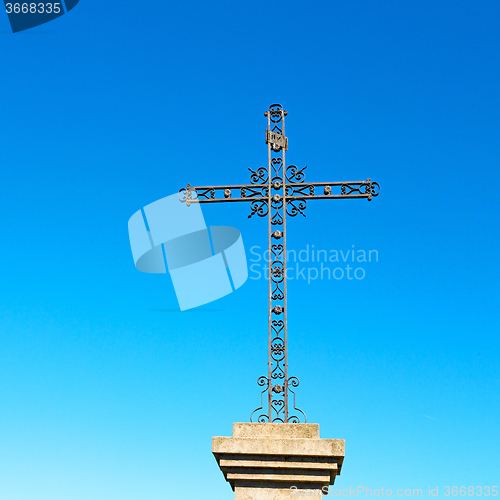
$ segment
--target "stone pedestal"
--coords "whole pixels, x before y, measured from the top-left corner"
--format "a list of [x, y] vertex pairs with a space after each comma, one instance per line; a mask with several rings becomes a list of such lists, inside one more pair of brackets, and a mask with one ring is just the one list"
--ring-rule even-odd
[[322, 489], [327, 494], [329, 485], [334, 484], [336, 475], [340, 474], [345, 452], [345, 441], [341, 439], [319, 439], [319, 424], [233, 423], [233, 437], [213, 437], [212, 450], [224, 476], [235, 492], [235, 500], [288, 500], [302, 493], [294, 490], [308, 490], [309, 498], [319, 497]]

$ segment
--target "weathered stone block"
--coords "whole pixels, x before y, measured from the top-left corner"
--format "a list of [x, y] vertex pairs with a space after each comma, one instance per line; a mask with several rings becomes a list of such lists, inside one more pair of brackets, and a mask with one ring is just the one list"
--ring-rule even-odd
[[310, 495], [319, 496], [322, 488], [334, 483], [336, 475], [340, 474], [345, 453], [345, 441], [340, 439], [319, 439], [319, 424], [278, 424], [256, 423], [234, 423], [233, 428], [233, 437], [214, 437], [212, 450], [224, 476], [235, 492], [235, 500], [280, 500], [294, 498], [291, 487], [310, 490]]

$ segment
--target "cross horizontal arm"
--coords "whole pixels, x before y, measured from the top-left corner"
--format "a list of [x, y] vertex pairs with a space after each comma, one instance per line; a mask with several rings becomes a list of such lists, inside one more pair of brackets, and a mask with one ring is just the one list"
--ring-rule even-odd
[[[354, 199], [365, 198], [371, 201], [372, 197], [376, 197], [380, 192], [380, 187], [378, 183], [372, 182], [370, 178], [365, 181], [339, 182], [326, 182], [308, 183], [304, 182], [298, 183], [287, 183], [285, 187], [285, 195], [287, 200], [322, 199]], [[317, 188], [323, 188], [323, 193], [318, 192]]]

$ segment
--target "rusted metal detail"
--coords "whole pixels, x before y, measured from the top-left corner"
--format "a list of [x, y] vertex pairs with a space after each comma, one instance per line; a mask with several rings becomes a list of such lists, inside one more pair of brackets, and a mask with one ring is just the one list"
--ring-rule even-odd
[[267, 127], [265, 137], [268, 148], [268, 166], [250, 170], [250, 184], [214, 186], [188, 186], [179, 191], [179, 199], [187, 205], [194, 203], [237, 202], [250, 201], [250, 213], [249, 218], [255, 215], [268, 218], [269, 272], [268, 347], [268, 376], [260, 376], [257, 382], [262, 389], [261, 394], [261, 406], [252, 412], [250, 421], [292, 423], [307, 422], [306, 414], [295, 406], [295, 388], [299, 386], [299, 378], [288, 376], [287, 325], [286, 228], [287, 217], [304, 216], [308, 200], [319, 199], [366, 199], [370, 201], [380, 193], [380, 185], [369, 178], [365, 181], [341, 182], [305, 182], [305, 166], [299, 169], [296, 165], [285, 166], [285, 153], [288, 149], [284, 118], [288, 113], [278, 104], [273, 104], [264, 114], [267, 119]]
[[279, 133], [266, 130], [266, 143], [270, 145], [274, 152], [280, 152], [283, 148], [286, 152], [288, 149], [288, 139], [284, 135]]

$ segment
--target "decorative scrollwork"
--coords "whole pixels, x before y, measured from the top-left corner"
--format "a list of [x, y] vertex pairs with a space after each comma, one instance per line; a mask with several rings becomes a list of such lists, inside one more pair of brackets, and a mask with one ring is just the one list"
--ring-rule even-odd
[[185, 202], [187, 206], [190, 206], [190, 202], [193, 200], [197, 199], [197, 194], [196, 190], [193, 189], [190, 184], [187, 184], [187, 187], [185, 188], [180, 189], [178, 193], [178, 197], [181, 202]]
[[369, 200], [371, 199], [371, 196], [375, 197], [379, 195], [380, 191], [380, 185], [376, 182], [370, 182], [368, 186], [366, 186], [366, 188], [365, 192], [369, 194], [370, 195]]
[[277, 283], [271, 294], [271, 299], [274, 301], [280, 301], [284, 299], [284, 294], [279, 285], [279, 283]]
[[276, 337], [271, 345], [271, 348], [272, 356], [275, 361], [282, 360], [284, 357], [285, 347], [282, 339]]
[[255, 171], [250, 168], [247, 170], [249, 170], [251, 174], [250, 176], [250, 180], [252, 184], [266, 184], [268, 181], [268, 169], [264, 167], [259, 167], [259, 168], [255, 170]]
[[281, 356], [285, 353], [285, 344], [281, 338], [277, 337], [276, 337], [272, 340], [271, 345], [271, 351], [276, 357], [277, 355], [276, 359], [280, 358], [281, 360]]
[[380, 192], [380, 185], [376, 182], [372, 182], [369, 177], [366, 182], [358, 183], [345, 183], [341, 185], [341, 195], [348, 196], [353, 194], [357, 194], [368, 195], [368, 200], [371, 201], [372, 197], [376, 197]]
[[[277, 362], [276, 365], [272, 371], [271, 374], [272, 379], [283, 379], [285, 378], [285, 374], [283, 366]], [[273, 360], [276, 361], [278, 360]]]
[[271, 159], [271, 164], [273, 176], [272, 177], [272, 182], [276, 181], [281, 182], [282, 178], [281, 170], [282, 168], [283, 162], [282, 158], [276, 157]]
[[283, 109], [280, 104], [274, 104], [269, 107], [269, 110], [265, 112], [265, 116], [269, 116], [271, 125], [271, 131], [276, 132], [280, 134], [282, 133], [282, 127]]
[[215, 199], [215, 188], [190, 188], [190, 192], [192, 193], [196, 193], [196, 195], [193, 199], [201, 200], [206, 199]]
[[304, 170], [308, 167], [306, 166], [301, 169], [298, 169], [298, 167], [294, 165], [289, 165], [286, 169], [286, 180], [291, 183], [301, 183], [305, 180], [305, 175]]
[[281, 244], [271, 244], [271, 250], [274, 256], [279, 258], [280, 257], [281, 257], [283, 250], [283, 245]]
[[272, 342], [278, 341], [281, 340], [283, 343], [283, 339], [278, 338], [280, 337], [279, 336], [284, 327], [284, 321], [282, 320], [272, 320], [271, 323], [274, 334], [276, 335]]
[[305, 217], [305, 215], [303, 211], [307, 208], [307, 204], [306, 200], [287, 200], [287, 204], [286, 211], [287, 215], [294, 217], [300, 213], [301, 215]]
[[251, 214], [247, 217], [250, 218], [256, 214], [261, 217], [267, 216], [268, 212], [268, 205], [267, 201], [263, 200], [253, 200], [250, 205], [251, 209]]
[[249, 186], [245, 186], [240, 188], [240, 192], [241, 198], [266, 198], [268, 193], [268, 187], [265, 185], [260, 186], [259, 184], [255, 186], [251, 185]]
[[274, 225], [283, 225], [283, 219], [281, 214], [279, 210], [275, 210], [277, 211], [273, 214], [271, 221], [271, 223], [274, 227]]
[[282, 266], [283, 265], [276, 265], [271, 268], [271, 274], [274, 279], [272, 280], [276, 282], [281, 282], [283, 275], [284, 277], [284, 270]]
[[[264, 376], [259, 377], [257, 382], [260, 387], [266, 387], [261, 393], [261, 406], [255, 409], [252, 413], [250, 418], [250, 422], [253, 422], [253, 415], [258, 412], [262, 410], [264, 405], [263, 400], [264, 393], [269, 390], [269, 378]], [[265, 423], [269, 422], [269, 415], [263, 413], [257, 416], [257, 421], [260, 423]]]
[[[304, 423], [307, 423], [307, 418], [305, 413], [300, 409], [296, 407], [296, 396], [294, 391], [289, 387], [294, 387], [294, 388], [298, 387], [300, 383], [298, 377], [290, 377], [287, 382], [286, 389], [293, 394], [293, 411], [298, 412], [302, 415], [304, 419]], [[297, 415], [292, 414], [288, 416], [288, 423], [300, 423], [300, 417]]]
[[314, 186], [309, 184], [303, 184], [301, 185], [292, 185], [294, 186], [287, 185], [286, 188], [286, 196], [306, 196], [313, 195], [314, 193]]
[[272, 399], [271, 402], [271, 408], [273, 412], [274, 410], [275, 415], [273, 419], [271, 420], [275, 423], [284, 423], [286, 418], [285, 411], [286, 406], [284, 400], [280, 398], [281, 399]]

